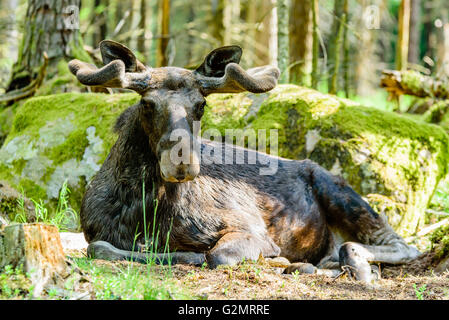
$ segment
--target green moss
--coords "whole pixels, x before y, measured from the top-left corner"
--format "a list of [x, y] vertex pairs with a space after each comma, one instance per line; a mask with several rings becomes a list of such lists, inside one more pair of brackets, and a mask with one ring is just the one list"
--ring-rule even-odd
[[27, 198], [38, 200], [39, 199], [46, 199], [46, 192], [44, 188], [36, 184], [35, 182], [25, 178], [20, 180], [20, 183], [16, 187], [20, 190], [24, 190]]
[[[55, 183], [60, 180], [61, 186], [65, 175], [74, 172], [78, 174], [88, 174], [83, 166], [88, 165], [81, 161], [90, 143], [88, 139], [88, 128], [94, 127], [93, 135], [101, 144], [101, 148], [97, 150], [99, 158], [84, 160], [92, 162], [90, 166], [99, 165], [103, 162], [116, 139], [116, 135], [111, 130], [118, 115], [124, 110], [138, 101], [139, 96], [133, 93], [112, 95], [99, 94], [66, 93], [47, 96], [41, 96], [30, 99], [17, 109], [10, 133], [5, 141], [5, 148], [14, 138], [25, 136], [31, 145], [29, 150], [37, 150], [32, 159], [39, 157], [45, 159], [46, 168], [42, 168], [37, 164], [31, 164], [28, 160], [21, 158], [12, 161], [12, 168], [5, 164], [0, 164], [0, 178], [10, 182], [12, 186], [18, 188], [23, 187], [27, 197], [35, 199], [48, 199], [47, 189], [50, 183]], [[74, 190], [71, 197], [75, 208], [78, 208], [86, 182], [82, 175], [76, 183], [75, 176], [66, 176], [74, 184], [69, 186]], [[35, 177], [38, 172], [39, 180], [32, 179], [22, 172], [26, 166], [31, 166], [26, 172]], [[59, 173], [58, 180], [52, 181], [57, 168], [65, 168]], [[66, 166], [69, 162], [76, 166], [72, 170]], [[97, 161], [95, 165], [92, 161]]]
[[406, 86], [406, 87], [411, 89], [412, 91], [417, 92], [422, 90], [423, 84], [422, 77], [420, 73], [412, 70], [409, 70], [405, 72], [402, 72], [402, 81]]
[[[77, 160], [81, 160], [85, 150], [88, 146], [89, 142], [86, 136], [86, 132], [78, 129], [73, 132], [66, 138], [65, 142], [49, 150], [49, 158], [54, 160], [54, 165], [58, 165], [62, 163], [75, 157]], [[67, 151], [70, 150], [70, 152]]]
[[432, 246], [432, 248], [435, 248], [435, 257], [437, 260], [441, 260], [443, 258], [448, 256], [449, 254], [449, 225], [448, 225], [441, 227], [431, 234], [430, 239]]
[[13, 198], [2, 198], [0, 202], [0, 213], [5, 216], [7, 216], [11, 221], [11, 217], [17, 212], [18, 208], [18, 206], [17, 199]]

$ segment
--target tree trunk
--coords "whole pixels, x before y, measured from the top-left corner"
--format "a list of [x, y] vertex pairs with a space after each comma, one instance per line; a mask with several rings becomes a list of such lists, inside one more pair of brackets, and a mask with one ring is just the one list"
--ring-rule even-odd
[[107, 2], [104, 0], [95, 0], [93, 3], [92, 18], [91, 18], [94, 24], [94, 28], [92, 35], [92, 42], [91, 44], [93, 48], [97, 48], [102, 40], [106, 39], [107, 29]]
[[402, 71], [407, 69], [407, 65], [409, 42], [409, 36], [410, 14], [410, 0], [402, 0], [399, 10], [398, 25], [399, 25], [398, 30], [398, 38], [396, 52], [396, 69]]
[[317, 89], [318, 85], [319, 76], [318, 64], [319, 56], [319, 52], [318, 25], [319, 13], [318, 0], [313, 0], [312, 6], [313, 26], [313, 44], [312, 67], [312, 78], [311, 76], [312, 84], [312, 88]]
[[168, 66], [168, 52], [167, 52], [170, 34], [169, 26], [170, 24], [170, 0], [159, 0], [158, 10], [159, 20], [159, 27], [160, 29], [157, 50], [157, 67]]
[[367, 1], [362, 3], [361, 10], [361, 19], [358, 19], [356, 27], [360, 35], [360, 37], [356, 44], [357, 49], [354, 60], [356, 64], [354, 75], [354, 82], [356, 94], [359, 95], [365, 96], [373, 94], [373, 88], [377, 88], [378, 84], [377, 79], [373, 75], [378, 69], [378, 64], [379, 56], [376, 52], [376, 48], [379, 38], [378, 39], [379, 32], [375, 23], [371, 25], [367, 20], [363, 18], [363, 13], [366, 13], [368, 9], [368, 3], [377, 7], [379, 12], [373, 12], [373, 19], [376, 14], [381, 14], [385, 9], [384, 7], [386, 0], [377, 0], [375, 1]]
[[38, 297], [48, 285], [60, 284], [62, 279], [66, 278], [69, 274], [69, 269], [65, 261], [65, 257], [62, 246], [58, 230], [55, 226], [40, 224], [16, 224], [5, 227], [4, 231], [0, 235], [0, 269], [8, 265], [14, 268], [22, 267], [24, 273], [29, 273], [32, 282], [34, 286], [33, 295]]
[[409, 38], [408, 61], [415, 64], [419, 64], [420, 60], [420, 33], [421, 11], [421, 0], [411, 0], [411, 12], [410, 19]]
[[290, 26], [290, 63], [292, 66], [290, 69], [290, 82], [311, 87], [311, 77], [313, 53], [313, 25], [312, 4], [312, 0], [292, 0], [291, 14], [289, 22]]
[[211, 13], [207, 22], [208, 23], [209, 31], [211, 35], [214, 39], [216, 41], [217, 47], [222, 46], [224, 42], [223, 37], [223, 32], [224, 28], [223, 23], [223, 16], [224, 0], [211, 0], [210, 4], [211, 6]]
[[[348, 27], [346, 26], [344, 27], [343, 36], [343, 66], [342, 64], [343, 70], [343, 86], [346, 98], [349, 98], [350, 91], [349, 86], [349, 72], [350, 68], [349, 63], [349, 50], [350, 52], [349, 46], [348, 31]], [[344, 13], [346, 25], [349, 21], [349, 5], [348, 7], [349, 1], [345, 0], [344, 3], [343, 13]]]
[[[139, 27], [140, 33], [137, 42], [137, 50], [144, 56], [142, 57], [146, 57], [147, 52], [146, 39], [146, 16], [147, 18], [146, 11], [146, 2], [145, 0], [141, 0], [140, 7], [140, 16]], [[145, 62], [146, 58], [142, 62], [146, 63]]]
[[278, 0], [277, 3], [278, 32], [278, 40], [277, 38], [278, 46], [278, 54], [277, 58], [278, 62], [278, 66], [281, 72], [279, 83], [289, 83], [289, 71], [288, 67], [289, 63], [289, 15], [288, 0]]
[[[19, 0], [2, 0], [0, 4], [2, 11], [0, 14], [1, 20], [0, 28], [1, 28], [3, 32], [0, 36], [0, 41], [3, 45], [0, 46], [0, 60], [11, 57], [16, 57], [18, 50], [18, 44], [19, 33], [17, 29], [18, 24], [14, 13], [18, 5]], [[7, 84], [12, 65], [10, 63], [0, 64], [0, 93], [2, 93]]]
[[447, 78], [449, 77], [449, 16], [448, 18], [449, 12], [449, 8], [445, 8], [441, 10], [441, 16], [442, 24], [441, 28], [438, 28], [437, 33], [438, 40], [437, 51], [437, 59], [436, 68], [438, 77]]
[[341, 18], [343, 10], [343, 0], [335, 0], [333, 14], [333, 18], [332, 22], [331, 31], [328, 43], [328, 91], [331, 93], [335, 92], [333, 75], [335, 74], [336, 55], [339, 54], [339, 50], [337, 50], [338, 42], [338, 35], [340, 30], [341, 22]]
[[79, 16], [80, 0], [29, 0], [24, 26], [24, 33], [19, 52], [17, 61], [13, 67], [11, 77], [6, 92], [16, 91], [31, 85], [42, 73], [42, 67], [45, 63], [45, 52], [48, 57], [47, 78], [52, 78], [56, 75], [58, 62], [63, 59], [67, 61], [74, 58], [86, 61], [91, 61], [90, 56], [83, 50], [83, 44], [79, 30]]

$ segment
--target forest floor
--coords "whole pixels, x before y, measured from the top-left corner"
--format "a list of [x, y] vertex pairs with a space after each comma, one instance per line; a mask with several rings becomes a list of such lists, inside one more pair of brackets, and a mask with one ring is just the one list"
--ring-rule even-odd
[[[214, 300], [227, 299], [265, 299], [272, 300], [276, 299], [299, 300], [307, 299], [383, 300], [409, 299], [420, 300], [449, 299], [449, 272], [436, 274], [433, 270], [431, 253], [425, 253], [420, 259], [412, 263], [400, 266], [383, 266], [381, 270], [381, 279], [373, 286], [363, 284], [343, 275], [335, 279], [326, 276], [295, 274], [282, 274], [283, 269], [270, 267], [263, 263], [245, 262], [233, 267], [220, 267], [214, 270], [203, 267], [198, 267], [183, 265], [175, 265], [170, 267], [158, 266], [148, 266], [143, 264], [128, 262], [112, 262], [101, 260], [92, 260], [85, 258], [73, 258], [79, 267], [86, 276], [82, 290], [88, 292], [83, 299], [112, 299], [145, 298], [141, 293], [133, 292], [139, 290], [136, 286], [128, 285], [128, 289], [118, 284], [111, 286], [94, 278], [100, 273], [91, 271], [102, 269], [102, 274], [119, 275], [122, 279], [131, 278], [129, 271], [130, 267], [135, 274], [141, 274], [155, 283], [158, 288], [166, 287], [165, 294], [155, 296], [153, 291], [153, 298], [184, 299], [210, 299]], [[80, 252], [76, 256], [81, 257], [84, 253]], [[105, 290], [111, 294], [105, 297]], [[89, 269], [84, 263], [88, 260]]]

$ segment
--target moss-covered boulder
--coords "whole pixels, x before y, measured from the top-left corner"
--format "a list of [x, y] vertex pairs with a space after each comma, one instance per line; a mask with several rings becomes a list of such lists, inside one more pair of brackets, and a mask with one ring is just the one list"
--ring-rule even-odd
[[66, 179], [72, 192], [70, 199], [74, 208], [78, 208], [87, 181], [91, 179], [101, 166], [116, 138], [111, 129], [116, 118], [124, 109], [138, 101], [138, 94], [119, 94], [115, 95], [97, 94], [67, 93], [32, 98], [17, 109], [11, 130], [0, 151], [0, 177], [19, 190], [23, 189], [28, 197], [36, 200], [41, 199], [47, 202], [58, 199], [60, 189]]
[[[378, 210], [386, 213], [392, 225], [404, 235], [413, 233], [424, 217], [424, 211], [440, 179], [446, 175], [449, 156], [449, 137], [440, 127], [411, 119], [400, 115], [358, 105], [353, 102], [292, 85], [282, 85], [267, 94], [217, 94], [208, 97], [208, 107], [203, 119], [202, 129], [216, 128], [224, 134], [226, 129], [277, 129], [279, 138], [279, 155], [289, 158], [300, 159], [309, 158], [319, 163], [332, 172], [341, 175]], [[33, 98], [18, 108], [10, 133], [0, 151], [0, 179], [6, 180], [15, 187], [24, 189], [28, 197], [47, 200], [56, 199], [63, 183], [66, 179], [72, 191], [73, 206], [78, 207], [86, 184], [100, 167], [116, 138], [111, 129], [115, 118], [127, 107], [138, 101], [139, 96], [131, 93], [110, 95], [100, 94], [67, 93]]]

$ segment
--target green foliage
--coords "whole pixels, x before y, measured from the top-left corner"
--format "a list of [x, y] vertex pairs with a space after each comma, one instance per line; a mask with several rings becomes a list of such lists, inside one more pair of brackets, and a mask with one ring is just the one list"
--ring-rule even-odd
[[23, 272], [22, 266], [15, 268], [7, 264], [0, 273], [0, 299], [22, 299], [25, 297], [31, 297], [33, 288], [30, 280], [28, 275]]
[[[73, 226], [79, 226], [79, 215], [69, 204], [69, 198], [70, 190], [67, 184], [66, 180], [61, 188], [59, 195], [57, 206], [55, 211], [51, 213], [41, 198], [40, 200], [29, 199], [35, 204], [35, 222], [40, 222], [50, 224], [56, 226], [61, 231], [68, 231], [68, 229], [73, 230]], [[24, 209], [24, 194], [22, 190], [22, 197], [17, 199], [18, 209], [13, 222], [20, 223], [29, 223], [28, 219]]]
[[426, 284], [418, 288], [416, 284], [413, 284], [413, 289], [414, 287], [415, 294], [418, 300], [424, 300], [424, 293], [426, 289]]
[[441, 227], [432, 233], [429, 239], [431, 243], [431, 247], [436, 249], [435, 250], [435, 260], [439, 260], [445, 257], [449, 254], [449, 225], [448, 225]]

